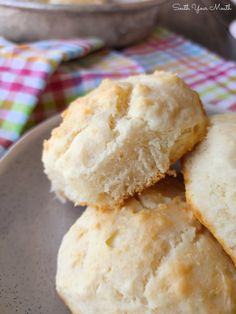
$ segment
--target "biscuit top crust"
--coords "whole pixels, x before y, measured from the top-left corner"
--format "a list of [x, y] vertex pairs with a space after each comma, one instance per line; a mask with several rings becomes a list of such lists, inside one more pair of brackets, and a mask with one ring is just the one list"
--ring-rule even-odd
[[57, 288], [59, 293], [74, 313], [104, 313], [104, 309], [110, 313], [134, 313], [138, 314], [171, 313], [196, 313], [233, 314], [236, 310], [236, 275], [234, 267], [220, 246], [192, 215], [187, 206], [184, 199], [182, 186], [174, 179], [168, 178], [153, 187], [146, 190], [140, 196], [128, 200], [120, 210], [100, 211], [90, 206], [72, 227], [62, 242], [58, 257]]
[[[76, 100], [62, 113], [63, 121], [59, 127], [53, 130], [51, 139], [44, 142], [44, 149], [47, 151], [52, 145], [54, 150], [54, 154], [58, 156], [64, 153], [69, 147], [74, 138], [81, 132], [87, 129], [91, 136], [97, 136], [97, 128], [101, 128], [104, 123], [104, 131], [109, 134], [103, 139], [101, 135], [97, 140], [101, 147], [107, 144], [108, 140], [113, 139], [126, 128], [127, 120], [138, 119], [143, 121], [148, 125], [151, 130], [167, 130], [176, 127], [181, 128], [183, 122], [191, 127], [191, 119], [202, 119], [203, 108], [199, 105], [200, 102], [198, 94], [192, 90], [177, 76], [167, 72], [157, 71], [152, 75], [142, 75], [130, 77], [124, 80], [116, 81], [105, 79], [98, 88], [94, 90], [87, 95]], [[88, 144], [86, 158], [90, 157]], [[107, 121], [109, 121], [109, 132], [107, 132]], [[94, 154], [94, 149], [90, 153]], [[207, 124], [207, 117], [205, 122]]]
[[[146, 75], [132, 76], [126, 79], [117, 81], [113, 81], [109, 79], [105, 79], [100, 86], [85, 96], [81, 97], [74, 101], [62, 115], [63, 121], [59, 128], [55, 129], [52, 134], [54, 139], [65, 137], [65, 142], [69, 141], [73, 137], [85, 129], [92, 123], [93, 127], [93, 131], [96, 135], [96, 126], [100, 127], [102, 117], [110, 120], [110, 129], [115, 131], [116, 128], [125, 128], [125, 124], [116, 125], [125, 116], [129, 119], [135, 118], [145, 121], [152, 130], [172, 129], [178, 126], [180, 127], [184, 120], [186, 124], [191, 123], [193, 117], [198, 117], [202, 119], [203, 108], [199, 107], [200, 100], [198, 94], [192, 90], [177, 76], [167, 72], [157, 71], [152, 75]], [[177, 120], [176, 117], [181, 111], [181, 115]], [[45, 149], [48, 149], [48, 145], [45, 145]]]
[[45, 171], [52, 183], [52, 190], [62, 197], [72, 200], [75, 204], [90, 205], [102, 208], [120, 206], [125, 199], [145, 189], [164, 177], [171, 165], [205, 136], [207, 120], [199, 98], [196, 92], [192, 91], [180, 78], [173, 74], [165, 72], [156, 72], [151, 75], [140, 75], [117, 81], [104, 80], [99, 87], [87, 95], [74, 101], [62, 115], [63, 120], [59, 127], [53, 130], [50, 139], [44, 143], [43, 159]]

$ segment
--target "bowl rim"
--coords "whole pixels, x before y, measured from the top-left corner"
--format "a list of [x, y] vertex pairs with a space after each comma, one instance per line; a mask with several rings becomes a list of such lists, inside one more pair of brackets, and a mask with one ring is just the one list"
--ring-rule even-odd
[[23, 0], [17, 1], [19, 0], [0, 0], [0, 7], [5, 7], [17, 9], [28, 10], [54, 11], [85, 12], [107, 12], [120, 11], [139, 10], [147, 8], [152, 8], [165, 2], [165, 0], [136, 0], [126, 3], [121, 2], [119, 3], [111, 2], [113, 3], [99, 4], [54, 4], [38, 2], [34, 2]]

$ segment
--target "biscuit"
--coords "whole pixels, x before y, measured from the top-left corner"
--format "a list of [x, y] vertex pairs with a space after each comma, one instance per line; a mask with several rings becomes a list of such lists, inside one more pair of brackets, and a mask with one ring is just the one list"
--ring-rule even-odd
[[224, 248], [226, 252], [230, 255], [236, 266], [236, 114], [224, 114], [216, 115], [211, 118], [209, 130], [207, 136], [204, 141], [198, 145], [196, 149], [185, 158], [183, 164], [183, 173], [185, 178], [186, 188], [186, 194], [187, 200], [191, 206], [195, 214], [199, 219], [214, 235]]
[[139, 196], [128, 200], [121, 209], [101, 211], [89, 206], [65, 236], [59, 249], [56, 282], [56, 288], [61, 297], [74, 314], [157, 314], [161, 313], [170, 314], [191, 314], [195, 313], [208, 314], [231, 314], [236, 313], [236, 271], [230, 259], [217, 242], [209, 233], [195, 218], [185, 202], [182, 188], [175, 178], [161, 180], [157, 185], [146, 190]]
[[164, 177], [170, 166], [197, 143], [206, 133], [207, 119], [197, 93], [193, 91], [179, 78], [174, 74], [163, 72], [156, 72], [151, 75], [140, 75], [117, 81], [106, 80], [96, 89], [84, 97], [78, 99], [63, 113], [63, 121], [59, 127], [53, 130], [51, 138], [44, 143], [43, 160], [45, 171], [52, 183], [52, 189], [62, 198], [67, 198], [76, 204], [96, 206], [102, 208], [111, 208], [117, 205], [121, 205], [125, 199], [153, 184]]

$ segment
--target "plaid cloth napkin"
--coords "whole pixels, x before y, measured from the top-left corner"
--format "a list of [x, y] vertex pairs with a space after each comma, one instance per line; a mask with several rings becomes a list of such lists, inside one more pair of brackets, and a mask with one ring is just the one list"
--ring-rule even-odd
[[165, 70], [177, 73], [181, 77], [194, 89], [199, 93], [205, 106], [209, 108], [216, 107], [223, 110], [236, 110], [236, 63], [226, 61], [222, 58], [199, 45], [188, 40], [181, 36], [162, 28], [157, 28], [153, 34], [145, 43], [129, 48], [124, 51], [125, 56], [132, 58], [148, 72], [158, 69]]
[[115, 79], [138, 73], [151, 72], [157, 69], [167, 70], [178, 73], [191, 87], [198, 91], [206, 107], [216, 107], [220, 109], [236, 110], [236, 63], [228, 62], [198, 45], [168, 30], [158, 27], [146, 41], [118, 52], [116, 51], [100, 50], [104, 44], [99, 39], [75, 40], [63, 40], [57, 41], [53, 40], [24, 45], [14, 45], [4, 39], [0, 39], [0, 155], [4, 154], [11, 144], [17, 140], [25, 130], [55, 113], [61, 111], [75, 98], [86, 93], [98, 85], [103, 78], [108, 77]]

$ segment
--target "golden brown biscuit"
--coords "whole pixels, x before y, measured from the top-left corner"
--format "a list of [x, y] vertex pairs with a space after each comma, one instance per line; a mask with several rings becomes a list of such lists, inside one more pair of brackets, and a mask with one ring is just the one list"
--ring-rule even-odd
[[236, 271], [231, 261], [216, 241], [200, 223], [195, 219], [185, 203], [182, 187], [173, 179], [165, 179], [155, 186], [146, 190], [139, 196], [126, 201], [124, 206], [119, 210], [100, 211], [90, 206], [71, 228], [62, 241], [58, 256], [58, 266], [56, 280], [57, 291], [74, 314], [125, 314], [196, 314], [236, 314]]
[[183, 163], [183, 170], [186, 186], [186, 193], [187, 199], [197, 217], [214, 235], [223, 246], [225, 250], [232, 258], [236, 266], [236, 114], [224, 114], [216, 115], [211, 118], [209, 130], [206, 138], [199, 144], [195, 150], [186, 157]]
[[156, 72], [151, 75], [140, 75], [117, 81], [106, 80], [96, 89], [85, 97], [80, 98], [70, 105], [69, 109], [64, 112], [62, 125], [53, 130], [51, 138], [44, 145], [43, 160], [45, 171], [52, 183], [52, 190], [62, 197], [70, 199], [76, 204], [86, 204], [104, 208], [114, 207], [116, 205], [121, 205], [126, 198], [142, 191], [164, 177], [170, 166], [197, 143], [205, 135], [207, 120], [197, 93], [193, 91], [179, 78], [173, 74], [165, 72]]

